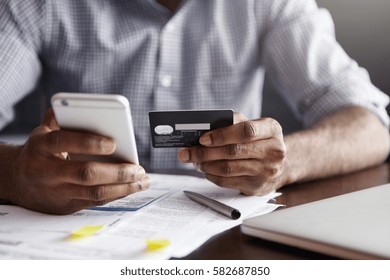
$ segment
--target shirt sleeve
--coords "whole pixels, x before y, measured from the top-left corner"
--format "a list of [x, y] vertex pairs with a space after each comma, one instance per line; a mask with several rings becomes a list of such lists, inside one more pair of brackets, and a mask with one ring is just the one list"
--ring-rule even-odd
[[0, 0], [0, 129], [13, 119], [13, 107], [17, 102], [34, 89], [41, 74], [41, 64], [39, 58], [39, 54], [42, 43], [44, 20], [44, 8], [43, 1]]
[[390, 98], [372, 84], [367, 71], [359, 66], [355, 61], [351, 59], [336, 41], [333, 21], [328, 11], [324, 9], [319, 9], [314, 0], [281, 0], [272, 2], [269, 7], [269, 15], [266, 27], [262, 60], [271, 79], [288, 101], [296, 114], [301, 118], [305, 126], [311, 126], [324, 117], [346, 106], [356, 105], [366, 108], [376, 114], [387, 127], [389, 126], [389, 118], [386, 109]]

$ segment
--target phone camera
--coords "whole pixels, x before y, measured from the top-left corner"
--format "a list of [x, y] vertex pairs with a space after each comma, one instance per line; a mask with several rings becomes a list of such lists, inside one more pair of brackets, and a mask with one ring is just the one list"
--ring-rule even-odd
[[67, 100], [63, 99], [62, 98], [61, 103], [63, 106], [68, 106], [69, 105]]

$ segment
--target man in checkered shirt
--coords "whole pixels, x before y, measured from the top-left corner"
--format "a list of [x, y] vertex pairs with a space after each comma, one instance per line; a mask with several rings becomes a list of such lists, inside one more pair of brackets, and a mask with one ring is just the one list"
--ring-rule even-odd
[[[113, 153], [115, 146], [114, 140], [91, 134], [58, 129], [52, 111], [48, 110], [43, 120], [23, 146], [0, 144], [0, 198], [37, 211], [62, 214], [105, 203], [149, 187], [149, 181], [144, 168], [181, 168], [192, 162], [211, 181], [222, 187], [237, 189], [248, 195], [264, 194], [290, 183], [331, 176], [365, 168], [383, 162], [389, 151], [388, 118], [385, 108], [389, 98], [371, 84], [368, 74], [344, 52], [335, 40], [333, 23], [328, 12], [317, 7], [314, 0], [135, 0], [97, 1], [79, 0], [0, 0], [0, 128], [13, 119], [13, 106], [26, 95], [36, 90], [48, 100], [56, 92], [116, 93], [126, 96], [130, 101], [141, 165], [71, 161], [60, 156], [64, 152], [101, 155]], [[205, 134], [200, 139], [201, 146], [179, 150], [151, 148], [147, 113], [152, 110], [205, 109], [232, 108], [236, 112], [234, 125]], [[277, 120], [261, 117], [262, 87], [265, 70], [308, 129], [284, 136]]]

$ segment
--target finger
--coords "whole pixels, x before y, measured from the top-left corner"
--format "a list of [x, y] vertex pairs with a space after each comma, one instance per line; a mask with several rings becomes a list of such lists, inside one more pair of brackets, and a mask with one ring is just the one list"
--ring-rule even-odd
[[97, 206], [101, 206], [111, 202], [115, 200], [116, 199], [110, 199], [98, 201], [88, 200], [76, 199], [72, 199], [74, 200], [69, 201], [66, 206], [59, 208], [50, 208], [50, 210], [45, 212], [48, 213], [60, 215], [68, 215], [74, 213], [78, 211]]
[[246, 116], [239, 112], [234, 112], [233, 118], [233, 122], [234, 124], [246, 121], [249, 119]]
[[77, 154], [104, 155], [112, 154], [115, 150], [115, 142], [113, 139], [99, 135], [83, 132], [79, 132], [63, 130], [57, 130], [47, 133], [38, 133], [31, 137], [30, 140], [34, 146], [34, 148], [48, 154], [54, 154], [66, 152]]
[[29, 140], [36, 137], [38, 135], [42, 135], [50, 132], [54, 130], [59, 130], [58, 124], [57, 123], [55, 119], [53, 110], [51, 108], [47, 110], [41, 122], [41, 125], [35, 128], [30, 135]]
[[103, 205], [115, 200], [133, 193], [148, 189], [150, 185], [149, 177], [145, 176], [145, 178], [139, 182], [135, 182], [130, 184], [124, 184], [101, 186], [83, 186], [71, 184], [66, 184], [58, 185], [57, 187], [48, 189], [49, 195], [51, 198], [56, 197], [56, 203], [48, 203], [47, 200], [37, 206], [31, 207], [29, 208], [33, 210], [52, 214], [70, 214], [83, 209], [91, 207]]
[[274, 190], [268, 185], [261, 186], [263, 185], [260, 182], [259, 178], [250, 176], [245, 176], [229, 177], [229, 178], [208, 174], [206, 174], [206, 178], [210, 181], [217, 185], [221, 187], [239, 190], [241, 193], [248, 195], [264, 195], [269, 193]]
[[197, 164], [198, 169], [203, 172], [207, 174], [225, 177], [251, 176], [254, 177], [261, 178], [268, 181], [278, 177], [282, 174], [283, 162], [275, 161], [274, 162], [270, 161], [266, 162], [262, 160], [221, 160], [219, 161], [213, 161]]
[[259, 160], [249, 159], [243, 160], [226, 160], [210, 161], [202, 163], [196, 164], [198, 170], [207, 174], [226, 177], [247, 176], [255, 176], [260, 173], [263, 168], [261, 163]]
[[141, 180], [136, 182], [122, 184], [108, 185], [85, 186], [73, 185], [70, 187], [70, 191], [75, 195], [74, 198], [84, 200], [88, 200], [96, 202], [101, 201], [113, 200], [128, 196], [129, 195], [141, 191], [148, 189], [150, 186], [150, 181], [148, 177], [146, 177]]
[[221, 187], [240, 190], [243, 189], [247, 189], [249, 184], [250, 185], [254, 185], [254, 178], [251, 176], [246, 176], [226, 177], [209, 174], [206, 174], [206, 178], [210, 181], [217, 185]]
[[54, 112], [52, 108], [49, 108], [46, 112], [42, 121], [41, 124], [46, 126], [50, 128], [52, 130], [58, 130], [59, 128], [58, 124], [55, 117]]
[[62, 161], [55, 172], [58, 180], [74, 184], [87, 186], [111, 184], [133, 183], [144, 179], [146, 173], [144, 169], [139, 165], [124, 163], [119, 164], [87, 161]]
[[267, 139], [273, 137], [278, 137], [282, 136], [282, 129], [279, 123], [275, 120], [271, 118], [264, 118], [257, 120], [251, 120], [237, 123], [233, 125], [226, 127], [213, 130], [201, 136], [199, 140], [200, 144], [206, 146], [222, 146], [237, 143], [247, 143], [263, 139]]
[[286, 149], [284, 144], [281, 140], [274, 138], [243, 144], [233, 144], [222, 146], [212, 147], [196, 146], [188, 148], [184, 148], [179, 151], [178, 156], [179, 160], [183, 162], [202, 162], [229, 159], [263, 159], [268, 158], [271, 160], [279, 160], [285, 158]]

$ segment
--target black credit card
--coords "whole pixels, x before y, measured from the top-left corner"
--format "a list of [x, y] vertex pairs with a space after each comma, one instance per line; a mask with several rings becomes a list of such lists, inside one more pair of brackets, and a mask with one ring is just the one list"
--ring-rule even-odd
[[201, 135], [211, 130], [231, 125], [233, 124], [233, 110], [190, 110], [186, 111], [155, 111], [149, 112], [149, 117], [152, 141], [153, 147], [158, 148], [183, 147], [188, 147], [196, 145], [199, 145], [199, 139]]

